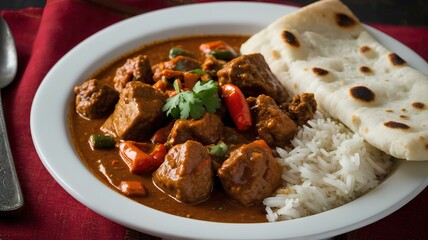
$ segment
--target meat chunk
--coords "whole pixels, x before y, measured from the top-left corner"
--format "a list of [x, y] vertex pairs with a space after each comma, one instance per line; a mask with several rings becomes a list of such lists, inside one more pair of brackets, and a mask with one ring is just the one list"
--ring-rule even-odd
[[74, 91], [76, 95], [75, 100], [76, 112], [85, 118], [90, 119], [94, 119], [106, 116], [111, 113], [113, 109], [119, 98], [119, 94], [105, 83], [103, 81], [95, 79], [86, 80], [82, 85], [74, 87]]
[[275, 147], [285, 147], [294, 137], [298, 130], [296, 123], [291, 119], [282, 111], [271, 97], [261, 94], [257, 98], [251, 97], [247, 98], [247, 102], [249, 103], [258, 136], [261, 139], [265, 140], [270, 146]]
[[303, 93], [299, 95], [295, 95], [292, 99], [290, 104], [288, 104], [286, 113], [300, 126], [305, 124], [308, 120], [312, 119], [317, 109], [317, 103], [314, 97], [314, 94], [310, 93]]
[[188, 140], [194, 140], [206, 145], [215, 143], [222, 138], [222, 134], [223, 128], [223, 124], [219, 116], [215, 115], [217, 114], [206, 113], [202, 118], [198, 119], [182, 119], [176, 120], [170, 133], [168, 137], [166, 145], [169, 146], [174, 146], [174, 145], [186, 142]]
[[180, 202], [191, 204], [197, 203], [207, 199], [212, 191], [213, 183], [213, 171], [211, 165], [211, 160], [207, 150], [201, 143], [189, 140], [182, 144], [176, 145], [169, 150], [162, 165], [153, 173], [153, 181], [156, 186]]
[[217, 73], [220, 86], [229, 83], [231, 83], [239, 87], [246, 97], [252, 96], [256, 97], [261, 94], [267, 95], [273, 98], [276, 102], [281, 103], [287, 99], [287, 91], [271, 71], [263, 56], [258, 53], [247, 55], [243, 55], [234, 59], [229, 62], [220, 70]]
[[245, 206], [260, 203], [265, 198], [269, 196], [280, 186], [282, 170], [280, 165], [275, 159], [269, 146], [262, 140], [256, 140], [233, 151], [228, 159], [223, 162], [217, 173], [222, 184], [227, 194], [235, 200]]
[[127, 140], [142, 140], [151, 136], [156, 128], [161, 126], [164, 116], [162, 108], [166, 101], [167, 96], [157, 91], [149, 85], [139, 81], [133, 81], [128, 83], [122, 93], [114, 111], [101, 127], [101, 130], [110, 134], [120, 139]]
[[123, 66], [118, 68], [116, 72], [115, 76], [113, 80], [115, 88], [118, 92], [122, 92], [128, 82], [133, 81], [131, 80], [140, 81], [150, 84], [153, 82], [152, 77], [153, 75], [150, 64], [149, 59], [146, 55], [139, 55], [136, 57], [128, 59]]

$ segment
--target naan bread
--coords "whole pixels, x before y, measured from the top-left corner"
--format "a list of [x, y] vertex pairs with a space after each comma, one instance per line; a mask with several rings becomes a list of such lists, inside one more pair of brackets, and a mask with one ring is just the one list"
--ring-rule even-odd
[[412, 68], [400, 57], [386, 48], [369, 34], [350, 10], [338, 0], [322, 0], [279, 19], [250, 38], [241, 48], [241, 53], [246, 54], [260, 52], [265, 58], [274, 73], [287, 89], [294, 94], [305, 92], [313, 92], [320, 107], [334, 117], [365, 138], [368, 143], [397, 158], [412, 160], [428, 160], [428, 77]]

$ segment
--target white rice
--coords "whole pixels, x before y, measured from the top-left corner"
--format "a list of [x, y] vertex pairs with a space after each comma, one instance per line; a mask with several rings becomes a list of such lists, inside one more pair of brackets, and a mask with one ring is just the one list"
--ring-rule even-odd
[[308, 126], [303, 126], [292, 141], [292, 147], [284, 149], [276, 149], [281, 158], [276, 158], [283, 167], [282, 179], [284, 184], [277, 190], [274, 196], [266, 198], [263, 203], [266, 207], [268, 221], [277, 221], [293, 219], [315, 214], [343, 205], [361, 196], [377, 186], [389, 171], [392, 164], [392, 158], [365, 142], [361, 136], [352, 132], [342, 124], [317, 112], [314, 118], [308, 122]]

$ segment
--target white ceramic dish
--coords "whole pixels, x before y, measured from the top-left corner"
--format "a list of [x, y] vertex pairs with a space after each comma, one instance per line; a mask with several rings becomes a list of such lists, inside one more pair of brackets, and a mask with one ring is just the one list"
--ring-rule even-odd
[[[230, 239], [317, 239], [330, 237], [365, 226], [386, 216], [404, 205], [426, 187], [427, 183], [428, 162], [403, 162], [380, 186], [357, 200], [338, 208], [312, 216], [283, 222], [252, 224], [231, 224], [202, 221], [178, 217], [149, 208], [130, 200], [107, 187], [94, 176], [80, 160], [71, 143], [67, 123], [70, 102], [74, 95], [72, 90], [74, 86], [80, 84], [96, 70], [117, 57], [145, 43], [176, 36], [206, 33], [227, 33], [251, 34], [261, 29], [279, 17], [296, 10], [297, 8], [274, 4], [239, 2], [225, 2], [188, 5], [155, 11], [128, 19], [99, 32], [81, 43], [68, 53], [51, 69], [38, 89], [31, 109], [31, 132], [36, 149], [44, 165], [57, 182], [72, 196], [92, 210], [114, 221], [130, 228], [165, 238]], [[372, 28], [366, 28], [381, 42], [407, 60], [412, 66], [428, 74], [428, 65], [422, 58], [406, 47], [390, 37]]]

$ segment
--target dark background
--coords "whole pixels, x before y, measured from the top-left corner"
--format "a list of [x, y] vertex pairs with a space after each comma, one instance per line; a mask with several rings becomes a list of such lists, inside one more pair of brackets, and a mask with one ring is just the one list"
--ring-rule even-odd
[[[342, 0], [359, 18], [362, 22], [369, 23], [380, 23], [396, 25], [428, 26], [428, 0]], [[43, 7], [46, 1], [47, 0], [0, 0], [0, 9], [19, 9], [31, 6], [34, 7]], [[316, 1], [317, 0], [284, 0], [284, 2], [293, 2], [300, 5], [306, 5]], [[193, 2], [186, 0], [176, 0], [174, 1], [169, 1], [173, 4], [177, 4], [187, 2]]]

